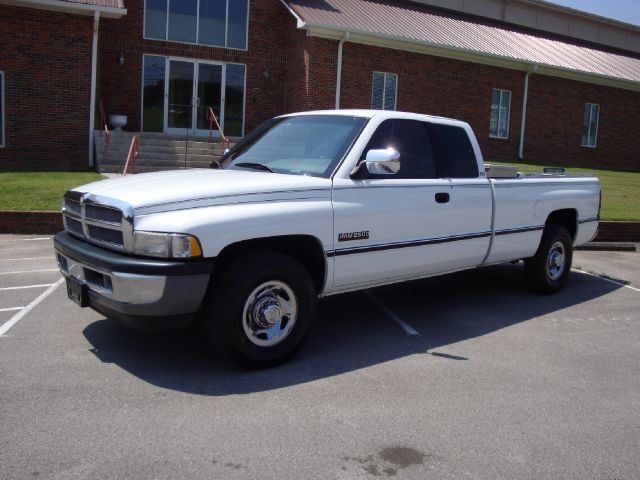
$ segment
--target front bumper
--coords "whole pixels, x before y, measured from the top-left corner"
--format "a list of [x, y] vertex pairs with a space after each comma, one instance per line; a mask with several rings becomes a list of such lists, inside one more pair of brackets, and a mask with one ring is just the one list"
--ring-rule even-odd
[[64, 231], [55, 236], [54, 243], [58, 264], [63, 275], [67, 278], [71, 277], [86, 287], [88, 295], [88, 306], [113, 319], [134, 327], [144, 329], [161, 329], [184, 326], [192, 322], [204, 298], [214, 264], [213, 259], [203, 259], [186, 261], [160, 260], [129, 256], [92, 245], [76, 238]]

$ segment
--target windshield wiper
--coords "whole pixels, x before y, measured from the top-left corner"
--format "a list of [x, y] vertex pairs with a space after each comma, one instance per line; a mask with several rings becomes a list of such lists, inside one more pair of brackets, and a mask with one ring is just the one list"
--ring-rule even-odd
[[271, 173], [275, 173], [275, 171], [266, 165], [260, 163], [246, 162], [239, 162], [241, 163], [232, 164], [232, 166], [242, 167], [252, 169], [271, 172]]

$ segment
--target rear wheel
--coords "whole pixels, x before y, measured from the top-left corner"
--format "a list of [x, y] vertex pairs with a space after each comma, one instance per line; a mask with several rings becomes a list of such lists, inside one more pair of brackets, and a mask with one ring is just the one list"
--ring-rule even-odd
[[305, 268], [293, 258], [278, 252], [262, 251], [249, 253], [228, 261], [211, 283], [202, 314], [207, 337], [216, 350], [224, 356], [254, 368], [267, 367], [284, 361], [296, 352], [305, 340], [315, 315], [316, 307], [316, 293], [311, 279]]
[[541, 293], [556, 293], [564, 287], [571, 269], [573, 251], [572, 246], [572, 240], [568, 230], [562, 226], [550, 224], [545, 227], [539, 248], [534, 256], [525, 260], [525, 278], [530, 288]]

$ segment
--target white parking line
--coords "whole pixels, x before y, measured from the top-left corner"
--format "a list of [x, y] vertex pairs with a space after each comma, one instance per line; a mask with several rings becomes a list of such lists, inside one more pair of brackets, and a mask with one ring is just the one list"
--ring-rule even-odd
[[386, 314], [403, 328], [408, 335], [417, 336], [421, 335], [413, 327], [401, 318], [394, 312], [385, 305], [375, 296], [368, 290], [363, 290]]
[[13, 243], [20, 241], [44, 241], [51, 240], [51, 237], [41, 237], [37, 238], [19, 238], [8, 240], [1, 241], [0, 244], [4, 244]]
[[55, 284], [39, 284], [37, 285], [20, 286], [8, 287], [4, 287], [0, 288], [0, 291], [17, 290], [23, 289], [40, 288], [49, 287]]
[[0, 259], [0, 262], [16, 261], [37, 260], [53, 259], [56, 257], [51, 256], [47, 256], [49, 257], [32, 257], [16, 258], [4, 259]]
[[56, 283], [52, 284], [49, 288], [23, 309], [0, 327], [0, 337], [4, 336], [9, 330], [11, 328], [20, 320], [54, 291], [65, 279], [59, 279]]
[[595, 274], [575, 268], [572, 268], [573, 271], [579, 272], [588, 275], [596, 277], [613, 284], [630, 289], [637, 292], [640, 292], [640, 289], [637, 288], [624, 283], [613, 280], [605, 276]]
[[53, 272], [56, 272], [60, 270], [58, 269], [41, 269], [37, 270], [33, 270], [19, 271], [4, 272], [0, 272], [0, 275], [21, 274], [30, 273]]
[[4, 308], [0, 309], [0, 312], [14, 311], [18, 310], [22, 310], [26, 307], [21, 306], [19, 307], [14, 307]]

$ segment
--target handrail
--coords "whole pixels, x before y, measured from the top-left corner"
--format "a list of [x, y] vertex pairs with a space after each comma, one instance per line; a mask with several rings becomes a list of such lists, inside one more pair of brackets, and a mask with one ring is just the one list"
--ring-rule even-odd
[[230, 143], [226, 136], [225, 136], [212, 108], [207, 106], [207, 120], [209, 121], [210, 129], [210, 139], [212, 138], [213, 126], [214, 121], [220, 133], [221, 139], [222, 139], [223, 149], [228, 148]]
[[129, 151], [125, 165], [122, 174], [123, 176], [127, 174], [127, 169], [131, 163], [132, 173], [135, 173], [135, 158], [138, 154], [139, 142], [137, 136], [134, 135], [131, 142]]
[[104, 100], [100, 99], [99, 104], [99, 110], [102, 126], [101, 130], [104, 130], [105, 134], [104, 151], [104, 156], [105, 164], [108, 164], [107, 159], [108, 161], [108, 150], [110, 143], [110, 134], [105, 114], [103, 101]]

